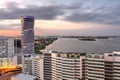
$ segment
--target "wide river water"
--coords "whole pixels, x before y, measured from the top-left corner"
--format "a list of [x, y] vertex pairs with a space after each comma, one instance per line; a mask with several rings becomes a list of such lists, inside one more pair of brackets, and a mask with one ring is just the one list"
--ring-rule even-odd
[[57, 40], [52, 44], [45, 48], [47, 49], [54, 50], [52, 51], [65, 52], [73, 52], [88, 53], [110, 53], [114, 51], [120, 51], [120, 38], [105, 39], [98, 39], [95, 41], [82, 41], [76, 38], [60, 38]]

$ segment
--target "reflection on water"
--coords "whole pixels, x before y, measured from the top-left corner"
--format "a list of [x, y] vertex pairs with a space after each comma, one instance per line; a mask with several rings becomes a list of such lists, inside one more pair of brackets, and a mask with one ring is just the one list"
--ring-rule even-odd
[[83, 52], [90, 53], [104, 53], [116, 51], [120, 51], [120, 38], [105, 39], [98, 39], [95, 41], [82, 41], [78, 39], [72, 38], [59, 38], [58, 40], [53, 43], [53, 44], [48, 47], [47, 48], [47, 49], [51, 49], [55, 51], [64, 52], [76, 52], [85, 53]]

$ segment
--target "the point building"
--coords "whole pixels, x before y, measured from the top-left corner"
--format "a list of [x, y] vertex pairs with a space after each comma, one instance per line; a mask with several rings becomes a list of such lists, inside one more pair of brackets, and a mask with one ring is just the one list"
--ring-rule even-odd
[[22, 32], [22, 37], [21, 35], [22, 39], [21, 42], [22, 40], [22, 53], [25, 54], [34, 54], [34, 17], [32, 16], [22, 16], [21, 18]]
[[22, 47], [21, 51], [23, 55], [22, 58], [22, 63], [23, 69], [22, 67], [22, 72], [26, 74], [32, 74], [32, 64], [31, 66], [32, 62], [32, 58], [34, 53], [34, 17], [32, 16], [22, 16], [21, 19], [22, 30], [21, 39]]

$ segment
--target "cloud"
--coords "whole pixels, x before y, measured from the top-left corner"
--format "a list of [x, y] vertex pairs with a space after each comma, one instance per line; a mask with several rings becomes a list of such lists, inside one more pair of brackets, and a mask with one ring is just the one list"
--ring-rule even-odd
[[0, 20], [0, 30], [20, 30], [21, 27], [19, 27], [20, 25], [20, 20]]
[[79, 22], [77, 23], [82, 22], [90, 22], [95, 23], [110, 24], [119, 25], [120, 23], [120, 5], [118, 5], [114, 6], [115, 7], [111, 6], [113, 7], [101, 6], [93, 8], [86, 8], [88, 9], [81, 8], [81, 10], [74, 11], [71, 15], [67, 16], [66, 16], [65, 20], [73, 22]]
[[51, 20], [56, 19], [56, 16], [64, 14], [64, 13], [60, 8], [60, 6], [51, 5], [47, 6], [42, 6], [30, 5], [26, 5], [26, 7], [24, 8], [19, 8], [19, 7], [18, 3], [14, 2], [11, 2], [7, 3], [7, 8], [5, 9], [0, 9], [0, 19], [17, 19], [24, 15], [30, 15], [35, 16], [36, 19], [38, 19]]
[[80, 1], [76, 0], [71, 4], [60, 4], [52, 0], [48, 0], [44, 2], [46, 3], [45, 4], [49, 3], [47, 4], [49, 5], [40, 5], [40, 6], [33, 4], [35, 5], [25, 4], [23, 6], [25, 7], [21, 8], [20, 5], [21, 7], [21, 4], [20, 4], [16, 2], [11, 2], [11, 1], [6, 3], [7, 8], [5, 9], [0, 8], [0, 19], [19, 19], [21, 16], [26, 15], [30, 15], [35, 16], [36, 19], [43, 20], [55, 20], [59, 19], [68, 21], [72, 22], [76, 22], [78, 23], [83, 22], [87, 22], [107, 24], [119, 25], [120, 23], [120, 1], [117, 0], [118, 3], [110, 2], [107, 1], [109, 0], [102, 1], [98, 0], [99, 2], [100, 3], [96, 3], [96, 0], [88, 0], [84, 1], [82, 0]]
[[18, 24], [5, 25], [0, 24], [0, 30], [20, 30], [20, 28]]
[[69, 14], [70, 13], [69, 15], [65, 16], [64, 20], [70, 21], [73, 22], [78, 22], [76, 23], [83, 22], [89, 22], [101, 24], [101, 23], [104, 24], [110, 24], [119, 25], [120, 23], [120, 1], [118, 0], [115, 1], [111, 0], [103, 0], [105, 1], [97, 0], [80, 0], [82, 1], [77, 1], [74, 3], [68, 6], [67, 5], [65, 9], [67, 13], [67, 10]]

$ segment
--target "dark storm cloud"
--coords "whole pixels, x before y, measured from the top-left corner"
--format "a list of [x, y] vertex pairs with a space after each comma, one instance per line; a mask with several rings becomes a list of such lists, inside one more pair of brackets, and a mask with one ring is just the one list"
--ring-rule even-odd
[[5, 9], [0, 9], [0, 19], [16, 19], [20, 18], [20, 16], [26, 15], [30, 15], [34, 16], [38, 19], [44, 19], [49, 20], [56, 19], [56, 16], [64, 14], [64, 13], [60, 8], [59, 10], [60, 6], [54, 6], [56, 5], [52, 6], [53, 5], [47, 6], [39, 6], [31, 5], [27, 5], [26, 8], [19, 8], [17, 4], [18, 3], [12, 2], [8, 3], [8, 6], [7, 7], [9, 8]]
[[[95, 23], [110, 24], [120, 24], [120, 4], [117, 4], [117, 5], [112, 2], [114, 4], [110, 5], [112, 4], [106, 0], [108, 3], [109, 4], [96, 3], [100, 5], [96, 6], [95, 5], [96, 0], [92, 0], [90, 1], [94, 1], [94, 3], [90, 3], [86, 1], [77, 1], [74, 3], [68, 5], [62, 4], [58, 4], [54, 3], [54, 5], [51, 4], [47, 6], [28, 5], [27, 4], [25, 8], [19, 8], [18, 3], [13, 2], [9, 2], [7, 5], [7, 9], [0, 9], [0, 19], [19, 19], [20, 17], [21, 16], [26, 15], [30, 15], [35, 16], [36, 19], [50, 20], [57, 19], [57, 15], [58, 16], [64, 16], [64, 19], [65, 20], [73, 22], [91, 22]], [[64, 15], [67, 14], [71, 14], [66, 16], [65, 17]], [[120, 2], [120, 1], [116, 0], [119, 2]]]
[[91, 22], [95, 23], [110, 24], [119, 25], [120, 23], [120, 4], [112, 6], [99, 6], [95, 7], [93, 6], [89, 6], [86, 8], [78, 6], [80, 7], [78, 8], [74, 8], [76, 9], [78, 10], [74, 10], [74, 11], [71, 15], [67, 16], [66, 16], [65, 20], [73, 22]]
[[[76, 22], [92, 22], [95, 23], [93, 22], [97, 23], [95, 22], [99, 23], [112, 24], [120, 24], [120, 8], [118, 9], [115, 8], [115, 9], [109, 11], [107, 8], [105, 10], [100, 8], [98, 10], [94, 10], [90, 12], [75, 12], [65, 18], [65, 20]], [[101, 12], [96, 12], [99, 11]]]

